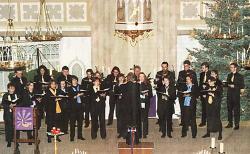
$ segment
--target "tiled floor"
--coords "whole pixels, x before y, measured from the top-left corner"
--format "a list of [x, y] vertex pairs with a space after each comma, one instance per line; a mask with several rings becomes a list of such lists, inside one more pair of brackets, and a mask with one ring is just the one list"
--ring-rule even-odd
[[[189, 137], [183, 138], [180, 137], [181, 129], [178, 125], [178, 121], [174, 121], [174, 130], [172, 139], [167, 138], [163, 139], [160, 137], [161, 135], [158, 131], [158, 127], [159, 126], [155, 125], [156, 119], [150, 119], [150, 129], [148, 138], [143, 141], [147, 141], [154, 142], [155, 147], [154, 152], [156, 154], [193, 154], [203, 149], [209, 150], [210, 143], [210, 139], [204, 139], [200, 137], [205, 134], [206, 128], [198, 128], [198, 135], [196, 139], [192, 139], [189, 131], [188, 136]], [[58, 154], [72, 154], [76, 147], [81, 150], [85, 150], [89, 154], [118, 154], [117, 143], [124, 140], [121, 139], [117, 140], [116, 128], [114, 123], [113, 126], [107, 126], [107, 139], [103, 140], [99, 137], [95, 140], [91, 140], [90, 135], [90, 128], [84, 129], [84, 137], [87, 139], [84, 141], [77, 141], [73, 142], [73, 143], [69, 141], [69, 135], [61, 136], [62, 142], [57, 145], [59, 149]], [[223, 129], [223, 139], [222, 141], [225, 145], [225, 150], [226, 154], [250, 154], [250, 121], [246, 122], [242, 122], [240, 130], [234, 131], [231, 129]], [[45, 132], [45, 125], [43, 125], [39, 135], [41, 139], [40, 150], [41, 154], [54, 154], [54, 143], [47, 143]], [[13, 154], [13, 148], [7, 148], [4, 138], [4, 135], [0, 135], [0, 154]], [[33, 154], [33, 147], [26, 144], [21, 144], [20, 148], [21, 154]], [[219, 143], [220, 142], [216, 141], [217, 149], [211, 153], [217, 154], [219, 149]], [[217, 134], [211, 134], [215, 136], [217, 140]], [[0, 126], [2, 129], [3, 125], [1, 124]], [[224, 121], [224, 125], [226, 124]]]

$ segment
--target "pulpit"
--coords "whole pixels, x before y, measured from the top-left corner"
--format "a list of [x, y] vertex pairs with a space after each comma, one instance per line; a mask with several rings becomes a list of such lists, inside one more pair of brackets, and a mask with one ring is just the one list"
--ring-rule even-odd
[[118, 145], [119, 154], [153, 154], [154, 144], [153, 142], [142, 142], [138, 144], [133, 146], [133, 148], [129, 145], [128, 145], [124, 142], [119, 142]]

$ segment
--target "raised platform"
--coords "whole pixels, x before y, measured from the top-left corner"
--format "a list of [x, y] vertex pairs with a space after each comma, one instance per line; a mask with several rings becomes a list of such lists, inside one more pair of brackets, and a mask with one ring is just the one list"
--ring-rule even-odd
[[[153, 154], [154, 147], [154, 143], [152, 142], [142, 142], [136, 145], [134, 145], [133, 150], [133, 154]], [[128, 145], [124, 142], [118, 142], [118, 148], [119, 154], [130, 154], [130, 153], [132, 154], [131, 147], [132, 146]]]

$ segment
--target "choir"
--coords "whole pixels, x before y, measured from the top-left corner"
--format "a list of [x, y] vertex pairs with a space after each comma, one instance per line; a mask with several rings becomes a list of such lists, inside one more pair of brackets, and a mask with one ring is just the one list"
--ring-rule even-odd
[[[126, 139], [127, 143], [131, 145], [131, 132], [135, 132], [134, 140], [134, 144], [139, 143], [140, 138], [146, 138], [149, 133], [148, 118], [150, 105], [150, 101], [153, 96], [152, 89], [156, 89], [157, 101], [157, 110], [159, 130], [162, 133], [161, 138], [167, 137], [172, 138], [172, 117], [175, 112], [174, 104], [177, 97], [179, 102], [181, 111], [180, 122], [180, 126], [182, 126], [181, 137], [186, 137], [190, 126], [191, 126], [192, 138], [196, 138], [197, 134], [196, 111], [198, 99], [200, 99], [202, 113], [200, 127], [207, 126], [207, 132], [202, 138], [210, 137], [210, 132], [219, 132], [218, 140], [222, 140], [222, 125], [220, 117], [220, 113], [223, 90], [223, 86], [228, 88], [227, 93], [228, 125], [224, 128], [232, 128], [234, 121], [235, 130], [239, 130], [240, 116], [240, 97], [244, 88], [244, 80], [242, 75], [237, 72], [237, 64], [234, 63], [230, 64], [230, 72], [224, 84], [219, 78], [218, 70], [209, 70], [209, 64], [205, 62], [201, 64], [201, 70], [198, 83], [196, 72], [191, 69], [191, 61], [185, 60], [183, 64], [184, 70], [179, 72], [177, 80], [175, 80], [175, 72], [169, 71], [167, 61], [161, 64], [162, 70], [157, 72], [153, 83], [151, 83], [151, 78], [141, 71], [141, 67], [136, 65], [131, 69], [134, 71], [129, 73], [125, 76], [116, 65], [105, 79], [100, 72], [94, 72], [91, 68], [86, 71], [86, 77], [81, 80], [81, 84], [76, 76], [69, 74], [69, 68], [66, 66], [62, 67], [60, 75], [55, 79], [49, 75], [48, 69], [43, 64], [38, 68], [37, 73], [32, 83], [24, 77], [21, 69], [15, 70], [15, 76], [7, 86], [8, 92], [2, 97], [2, 105], [4, 109], [4, 117], [7, 147], [10, 147], [13, 139], [13, 116], [12, 112], [14, 107], [32, 107], [37, 109], [38, 128], [40, 128], [43, 117], [47, 126], [47, 132], [50, 132], [53, 127], [59, 128], [67, 135], [70, 127], [70, 141], [74, 141], [76, 133], [78, 140], [85, 140], [83, 132], [83, 120], [85, 123], [85, 128], [91, 126], [91, 138], [96, 140], [98, 129], [100, 129], [100, 135], [102, 139], [106, 139], [105, 103], [107, 98], [109, 98], [109, 113], [107, 125], [112, 125], [114, 112], [116, 111], [117, 123], [117, 138], [122, 138]], [[27, 131], [28, 138], [32, 138], [31, 132]], [[48, 143], [51, 143], [51, 136], [48, 136]], [[61, 142], [61, 138], [57, 137], [56, 140]], [[77, 126], [77, 133], [74, 131]]]

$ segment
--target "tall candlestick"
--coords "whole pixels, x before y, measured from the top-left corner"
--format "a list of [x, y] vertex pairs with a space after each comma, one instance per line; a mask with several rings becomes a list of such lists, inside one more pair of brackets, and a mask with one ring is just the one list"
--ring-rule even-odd
[[236, 33], [239, 34], [239, 29], [237, 25], [237, 28]]
[[224, 144], [222, 143], [220, 143], [220, 154], [223, 154], [224, 152]]
[[214, 149], [215, 147], [215, 138], [213, 136], [211, 139], [211, 148]]

